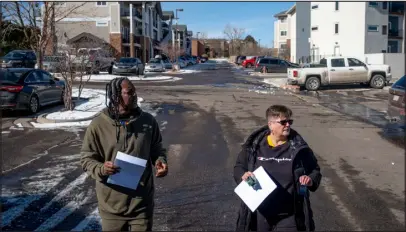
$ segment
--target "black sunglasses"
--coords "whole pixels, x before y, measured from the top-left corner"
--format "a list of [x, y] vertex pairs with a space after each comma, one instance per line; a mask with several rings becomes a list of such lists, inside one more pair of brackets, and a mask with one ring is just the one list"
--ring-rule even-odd
[[287, 120], [285, 120], [277, 121], [276, 122], [280, 123], [280, 124], [285, 126], [288, 122], [290, 126], [291, 125], [293, 124], [293, 120], [291, 119]]

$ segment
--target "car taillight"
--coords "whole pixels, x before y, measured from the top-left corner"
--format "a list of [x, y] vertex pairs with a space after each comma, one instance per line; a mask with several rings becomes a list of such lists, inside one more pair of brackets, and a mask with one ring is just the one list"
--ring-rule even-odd
[[4, 90], [12, 93], [16, 93], [20, 92], [23, 88], [25, 86], [2, 86], [1, 88], [0, 86], [0, 90]]
[[298, 77], [298, 72], [299, 71], [295, 70], [293, 72], [293, 77]]

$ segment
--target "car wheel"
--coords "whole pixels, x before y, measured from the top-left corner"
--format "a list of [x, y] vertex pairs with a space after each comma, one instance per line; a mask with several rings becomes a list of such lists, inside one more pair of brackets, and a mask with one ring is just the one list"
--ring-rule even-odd
[[34, 95], [30, 98], [29, 105], [29, 109], [30, 113], [35, 114], [38, 112], [40, 107], [38, 97], [35, 95]]
[[370, 86], [373, 88], [377, 89], [381, 89], [385, 87], [385, 80], [384, 76], [383, 76], [380, 74], [375, 74], [372, 78], [370, 82]]
[[311, 77], [306, 80], [305, 86], [308, 91], [315, 91], [319, 89], [321, 82], [320, 84], [320, 79], [316, 77]]

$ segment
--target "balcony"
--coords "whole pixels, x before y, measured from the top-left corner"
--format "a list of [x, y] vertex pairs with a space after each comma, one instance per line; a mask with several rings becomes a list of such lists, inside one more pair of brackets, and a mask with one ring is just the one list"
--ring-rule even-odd
[[[128, 44], [129, 46], [130, 42], [130, 38], [129, 36], [127, 37], [122, 37], [122, 43], [124, 44]], [[138, 36], [133, 35], [134, 39], [134, 43], [137, 44], [141, 44], [141, 38]]]
[[[120, 9], [120, 16], [123, 17], [128, 17], [129, 19], [130, 15], [130, 8], [122, 7]], [[137, 8], [133, 8], [133, 17], [136, 17], [141, 20], [142, 18], [142, 14]]]
[[404, 3], [402, 2], [390, 2], [389, 7], [389, 14], [402, 15], [404, 14]]
[[388, 37], [392, 38], [396, 38], [401, 39], [403, 38], [403, 30], [401, 29], [389, 29], [388, 33]]

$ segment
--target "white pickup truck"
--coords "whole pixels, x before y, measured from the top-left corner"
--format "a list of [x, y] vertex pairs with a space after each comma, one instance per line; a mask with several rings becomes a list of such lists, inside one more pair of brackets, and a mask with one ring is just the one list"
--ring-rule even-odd
[[295, 85], [304, 86], [307, 90], [312, 91], [318, 90], [322, 86], [340, 84], [350, 84], [355, 83], [366, 84], [374, 88], [382, 89], [388, 83], [389, 83], [392, 77], [390, 67], [389, 65], [370, 65], [352, 57], [330, 57], [332, 58], [322, 59], [319, 64], [313, 66], [302, 68], [288, 68], [288, 84]]

